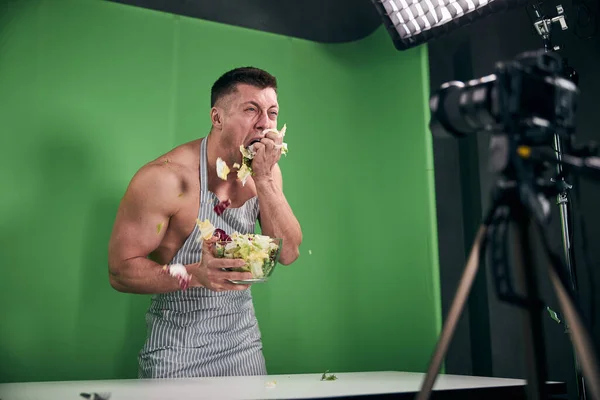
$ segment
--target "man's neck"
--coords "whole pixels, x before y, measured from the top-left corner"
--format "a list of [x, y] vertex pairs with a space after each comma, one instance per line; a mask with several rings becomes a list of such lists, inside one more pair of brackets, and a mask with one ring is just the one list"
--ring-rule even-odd
[[[241, 163], [241, 160], [236, 160], [240, 158], [234, 149], [226, 149], [215, 134], [211, 132], [205, 140], [207, 140], [207, 171], [209, 188], [214, 188], [226, 186], [235, 186], [240, 182], [237, 182], [237, 175], [232, 165], [236, 162]], [[216, 164], [219, 157], [224, 161], [225, 161], [230, 170], [227, 181], [225, 181], [218, 177], [217, 173]], [[237, 152], [239, 153], [239, 148]]]

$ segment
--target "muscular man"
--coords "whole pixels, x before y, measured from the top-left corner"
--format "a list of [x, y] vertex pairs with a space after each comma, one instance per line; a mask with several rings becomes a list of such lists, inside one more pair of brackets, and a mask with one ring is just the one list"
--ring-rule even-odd
[[[265, 71], [255, 68], [239, 68], [225, 73], [212, 86], [210, 115], [212, 128], [206, 137], [183, 144], [144, 166], [134, 175], [120, 204], [109, 246], [109, 276], [111, 285], [119, 292], [153, 294], [146, 316], [148, 336], [139, 356], [139, 378], [152, 378], [249, 375], [266, 374], [259, 327], [255, 315], [249, 286], [230, 283], [229, 279], [239, 280], [251, 278], [252, 274], [221, 270], [244, 265], [242, 260], [217, 259], [212, 256], [205, 241], [197, 242], [199, 231], [196, 222], [208, 219], [214, 226], [227, 232], [253, 233], [257, 219], [264, 235], [284, 239], [279, 262], [287, 266], [297, 259], [302, 238], [301, 228], [283, 193], [281, 172], [278, 163], [281, 153], [282, 136], [273, 131], [263, 134], [264, 129], [277, 129], [277, 79]], [[219, 179], [216, 164], [219, 157], [230, 166], [243, 163], [240, 145], [247, 147], [253, 143], [256, 151], [252, 164], [253, 175], [242, 184], [235, 173], [230, 173], [226, 180]], [[177, 279], [161, 272], [162, 265], [183, 263], [192, 278], [188, 288], [181, 291]], [[219, 216], [214, 207], [226, 199], [232, 202]]]

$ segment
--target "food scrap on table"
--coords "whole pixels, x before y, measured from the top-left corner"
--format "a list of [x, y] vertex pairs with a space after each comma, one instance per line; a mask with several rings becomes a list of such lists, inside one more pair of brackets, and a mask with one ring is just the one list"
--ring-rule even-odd
[[268, 388], [272, 388], [276, 387], [277, 382], [275, 381], [269, 381], [265, 383], [265, 387]]
[[320, 381], [330, 381], [337, 380], [337, 378], [335, 374], [328, 374], [329, 370], [326, 370], [321, 377]]
[[230, 199], [227, 199], [218, 203], [214, 208], [215, 213], [220, 216], [231, 204], [231, 203]]
[[112, 394], [109, 392], [95, 393], [87, 393], [83, 392], [85, 393], [80, 393], [80, 396], [86, 399], [93, 400], [108, 400], [110, 399]]

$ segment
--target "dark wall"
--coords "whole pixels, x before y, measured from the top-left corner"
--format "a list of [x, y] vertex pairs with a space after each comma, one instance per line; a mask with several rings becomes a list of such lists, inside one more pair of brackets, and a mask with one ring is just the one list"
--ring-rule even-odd
[[[479, 135], [468, 139], [434, 139], [434, 145], [443, 308], [446, 314], [454, 294], [479, 221], [489, 202], [489, 193], [495, 178], [487, 169], [489, 136]], [[462, 318], [447, 358], [447, 372], [504, 377], [526, 378], [523, 357], [521, 320], [516, 309], [498, 301], [488, 267], [475, 285], [469, 306]], [[429, 43], [431, 87], [434, 91], [447, 80], [476, 78], [492, 73], [496, 62], [511, 59], [523, 51], [543, 48], [542, 40], [534, 30], [525, 8], [520, 8], [507, 13], [492, 16]], [[579, 74], [580, 96], [577, 114], [577, 139], [581, 141], [600, 140], [600, 131], [597, 127], [600, 105], [597, 99], [600, 88], [600, 39], [597, 35], [591, 38], [581, 38], [592, 33], [581, 25], [576, 28], [576, 18], [585, 23], [583, 11], [578, 12], [570, 2], [564, 5], [570, 28], [562, 33], [556, 25], [553, 34], [553, 41], [562, 47], [560, 53]], [[592, 333], [596, 347], [600, 348], [600, 333], [593, 318], [594, 310], [598, 310], [598, 298], [592, 290], [600, 285], [600, 247], [596, 245], [596, 238], [600, 237], [600, 211], [596, 205], [600, 196], [600, 183], [570, 179], [579, 191], [579, 197], [572, 191], [574, 225], [575, 267], [578, 277], [579, 290], [584, 316], [592, 326]], [[569, 339], [563, 332], [565, 328], [544, 315], [544, 327], [550, 379], [568, 382], [571, 397], [575, 396], [573, 356]], [[559, 209], [552, 198], [552, 222], [547, 231], [556, 250], [562, 251]], [[559, 307], [545, 275], [540, 275], [540, 284], [546, 304], [558, 311]], [[548, 3], [543, 6], [548, 15], [556, 16], [556, 3]], [[591, 262], [586, 264], [583, 250], [584, 238], [589, 244], [588, 255]], [[587, 3], [592, 13], [597, 14], [598, 4]], [[582, 236], [580, 218], [585, 218], [585, 236]], [[544, 261], [538, 248], [533, 256], [540, 261]], [[546, 265], [538, 262], [538, 269]], [[479, 300], [487, 298], [487, 303]]]

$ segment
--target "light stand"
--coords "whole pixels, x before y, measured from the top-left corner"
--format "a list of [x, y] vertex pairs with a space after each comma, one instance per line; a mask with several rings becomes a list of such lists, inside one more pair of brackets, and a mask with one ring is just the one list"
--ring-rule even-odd
[[[566, 182], [561, 163], [564, 146], [562, 138], [555, 132], [553, 145], [557, 159], [556, 168], [558, 183], [560, 190], [556, 198], [560, 213], [563, 249], [565, 262], [570, 282], [571, 288], [576, 296], [578, 296], [577, 276], [576, 272], [574, 248], [572, 244], [570, 210], [570, 205], [568, 192], [573, 186]], [[559, 24], [562, 30], [568, 29], [562, 5], [556, 5], [558, 15], [552, 18], [547, 18], [542, 11], [540, 4], [535, 2], [531, 5], [535, 13], [535, 17], [534, 26], [538, 34], [542, 37], [545, 52], [559, 51], [561, 47], [553, 45], [552, 40], [552, 32], [553, 24]], [[578, 398], [581, 400], [587, 399], [585, 387], [585, 382], [576, 353], [574, 356]], [[565, 61], [564, 65], [563, 75], [578, 85], [578, 75], [574, 69], [568, 66]], [[567, 328], [566, 333], [570, 332]]]
[[[498, 63], [495, 74], [467, 82], [450, 82], [443, 85], [440, 91], [431, 97], [430, 106], [432, 112], [431, 131], [436, 136], [463, 136], [485, 132], [492, 132], [490, 164], [499, 176], [492, 194], [492, 203], [477, 234], [472, 250], [421, 388], [416, 400], [424, 400], [429, 398], [458, 321], [463, 310], [479, 265], [487, 254], [485, 250], [489, 244], [495, 285], [499, 299], [520, 307], [523, 316], [527, 374], [527, 395], [530, 400], [549, 399], [542, 317], [544, 305], [539, 295], [536, 272], [530, 255], [532, 246], [529, 229], [534, 223], [549, 261], [549, 277], [569, 326], [572, 340], [591, 398], [600, 400], [600, 378], [596, 352], [578, 307], [575, 295], [561, 258], [552, 251], [545, 233], [549, 215], [548, 197], [555, 196], [563, 190], [557, 181], [546, 182], [540, 177], [547, 161], [571, 167], [584, 175], [588, 173], [600, 180], [600, 159], [593, 157], [584, 158], [565, 154], [558, 160], [553, 151], [550, 158], [544, 151], [553, 134], [570, 137], [574, 127], [575, 100], [578, 92], [576, 86], [562, 76], [562, 61], [556, 53], [543, 51], [535, 53], [527, 53], [510, 63]], [[508, 260], [508, 227], [516, 225], [516, 237], [514, 270], [518, 291], [513, 288]]]

